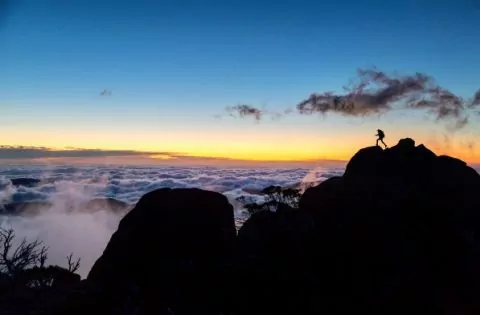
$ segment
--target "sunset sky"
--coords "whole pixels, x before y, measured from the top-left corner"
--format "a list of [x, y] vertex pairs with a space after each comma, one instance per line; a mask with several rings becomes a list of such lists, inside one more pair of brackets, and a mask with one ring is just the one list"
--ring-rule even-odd
[[[162, 152], [161, 159], [196, 160], [189, 156], [240, 160], [287, 161], [346, 160], [361, 147], [375, 144], [376, 128], [386, 130], [386, 143], [394, 145], [400, 138], [408, 136], [438, 152], [454, 155], [473, 163], [480, 163], [480, 150], [474, 145], [480, 134], [480, 116], [471, 117], [467, 127], [454, 132], [422, 111], [394, 110], [384, 115], [371, 117], [346, 117], [333, 114], [305, 116], [294, 114], [273, 120], [268, 117], [258, 122], [248, 116], [243, 119], [228, 116], [225, 107], [243, 103], [280, 112], [294, 106], [313, 92], [340, 91], [359, 67], [376, 66], [384, 70], [405, 73], [424, 72], [434, 77], [442, 85], [465, 98], [471, 97], [480, 86], [480, 4], [470, 0], [448, 1], [314, 1], [292, 0], [274, 1], [139, 1], [74, 0], [68, 1], [0, 0], [0, 140], [4, 153], [18, 146], [45, 147], [36, 151], [72, 149], [93, 149], [86, 158], [116, 159], [146, 161]], [[35, 156], [41, 159], [69, 158], [60, 153]], [[133, 151], [124, 155], [112, 150]], [[112, 95], [100, 95], [105, 88]]]

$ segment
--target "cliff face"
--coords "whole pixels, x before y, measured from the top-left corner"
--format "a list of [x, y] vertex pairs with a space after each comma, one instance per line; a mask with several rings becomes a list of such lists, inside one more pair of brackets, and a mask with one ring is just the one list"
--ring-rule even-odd
[[221, 194], [194, 189], [158, 190], [145, 195], [131, 212], [123, 219], [104, 252], [92, 269], [87, 281], [90, 297], [74, 307], [79, 313], [96, 308], [106, 314], [116, 314], [115, 309], [128, 310], [128, 303], [142, 314], [389, 314], [478, 314], [480, 287], [480, 219], [480, 175], [460, 160], [444, 156], [437, 156], [422, 145], [416, 146], [412, 139], [403, 139], [394, 147], [384, 150], [378, 147], [363, 148], [351, 159], [343, 176], [332, 178], [306, 191], [300, 201], [299, 208], [279, 207], [277, 212], [260, 212], [252, 215], [236, 235], [233, 220], [233, 209]]

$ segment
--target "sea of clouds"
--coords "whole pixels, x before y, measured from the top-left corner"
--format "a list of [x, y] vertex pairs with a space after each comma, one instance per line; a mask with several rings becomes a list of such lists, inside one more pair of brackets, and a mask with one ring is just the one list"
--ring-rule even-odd
[[[14, 228], [19, 242], [22, 238], [42, 240], [49, 248], [49, 263], [65, 266], [66, 256], [73, 252], [76, 257], [81, 257], [80, 273], [84, 278], [95, 261], [101, 254], [122, 216], [108, 210], [89, 213], [81, 211], [80, 207], [90, 199], [110, 197], [134, 205], [144, 193], [160, 188], [181, 188], [194, 187], [216, 191], [225, 195], [234, 206], [237, 226], [241, 225], [247, 216], [238, 197], [244, 196], [247, 200], [258, 201], [262, 198], [257, 192], [270, 185], [291, 186], [299, 187], [299, 184], [313, 184], [343, 173], [343, 168], [226, 168], [204, 167], [115, 167], [95, 166], [83, 167], [61, 166], [0, 166], [0, 205], [14, 202], [47, 201], [54, 205], [48, 210], [34, 216], [14, 216], [0, 215], [0, 226], [4, 228]], [[10, 179], [23, 177], [43, 179], [44, 182], [35, 187], [11, 186]]]

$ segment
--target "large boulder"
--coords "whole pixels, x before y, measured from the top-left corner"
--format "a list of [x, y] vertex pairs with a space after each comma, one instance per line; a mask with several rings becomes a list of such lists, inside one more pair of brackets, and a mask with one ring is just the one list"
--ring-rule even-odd
[[348, 163], [345, 173], [341, 178], [331, 179], [306, 191], [300, 202], [300, 210], [311, 214], [315, 222], [315, 243], [318, 250], [313, 259], [317, 267], [324, 270], [319, 286], [324, 287], [324, 305], [326, 312], [409, 314], [414, 309], [423, 313], [450, 314], [475, 314], [480, 310], [476, 295], [480, 294], [480, 257], [478, 236], [480, 231], [480, 200], [476, 195], [480, 188], [480, 175], [462, 161], [450, 157], [438, 156], [422, 145], [416, 146], [412, 139], [402, 139], [397, 146], [385, 150], [375, 147], [361, 149]]
[[150, 192], [143, 196], [134, 208], [121, 221], [117, 230], [111, 238], [103, 254], [93, 266], [88, 276], [88, 282], [102, 292], [102, 299], [113, 304], [121, 304], [127, 300], [128, 293], [138, 289], [141, 301], [139, 305], [144, 309], [171, 310], [176, 314], [199, 312], [221, 313], [227, 306], [221, 301], [227, 301], [225, 297], [229, 292], [227, 286], [230, 280], [225, 277], [225, 269], [231, 262], [236, 234], [234, 222], [233, 208], [224, 196], [218, 193], [195, 189], [170, 189], [166, 188]]

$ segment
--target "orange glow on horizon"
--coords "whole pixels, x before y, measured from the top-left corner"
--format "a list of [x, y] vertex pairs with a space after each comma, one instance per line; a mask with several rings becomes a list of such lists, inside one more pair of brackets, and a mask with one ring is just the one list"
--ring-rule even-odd
[[[318, 134], [308, 134], [268, 132], [260, 133], [253, 131], [247, 131], [240, 133], [184, 132], [171, 132], [162, 134], [126, 132], [100, 132], [70, 131], [64, 134], [53, 130], [39, 130], [33, 138], [31, 131], [16, 131], [14, 136], [3, 139], [1, 145], [43, 147], [61, 150], [72, 147], [86, 149], [115, 150], [128, 150], [145, 152], [145, 155], [138, 154], [148, 160], [174, 161], [177, 154], [180, 158], [228, 160], [245, 161], [270, 161], [285, 162], [294, 161], [307, 163], [322, 160], [330, 160], [347, 161], [361, 148], [376, 144], [373, 135], [340, 133]], [[473, 146], [468, 147], [461, 141], [452, 141], [448, 145], [426, 133], [415, 133], [414, 138], [417, 144], [424, 144], [438, 155], [446, 154], [466, 161], [470, 163], [480, 163], [480, 156]], [[400, 132], [396, 133], [392, 131], [387, 137], [387, 143], [391, 146], [395, 145], [399, 139], [410, 135]], [[155, 152], [160, 154], [151, 154]]]

